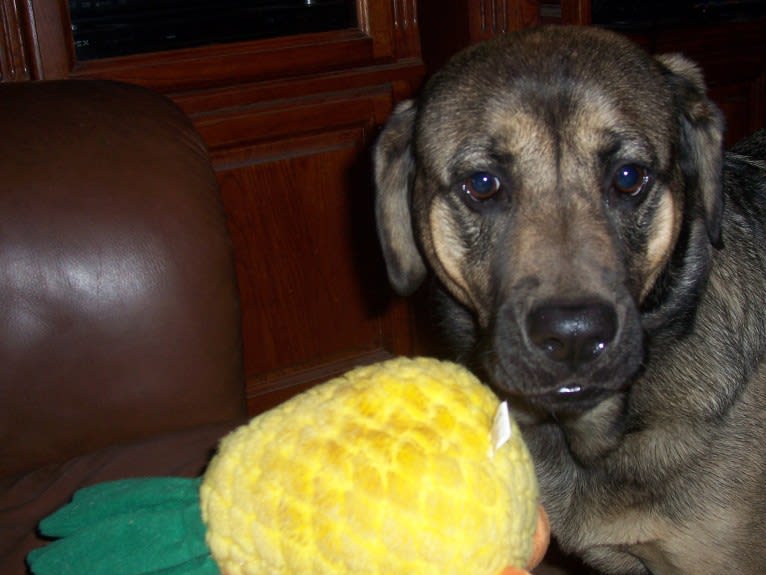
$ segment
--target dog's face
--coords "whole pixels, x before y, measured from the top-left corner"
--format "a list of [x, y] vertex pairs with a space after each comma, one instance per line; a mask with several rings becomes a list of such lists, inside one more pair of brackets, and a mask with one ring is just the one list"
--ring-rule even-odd
[[387, 125], [375, 149], [378, 225], [390, 279], [400, 293], [412, 292], [430, 271], [455, 303], [453, 314], [469, 314], [472, 327], [453, 334], [475, 363], [497, 387], [546, 412], [581, 411], [625, 387], [644, 359], [644, 337], [690, 305], [704, 276], [705, 254], [719, 235], [721, 122], [716, 108], [705, 98], [702, 78], [694, 66], [679, 56], [654, 59], [621, 37], [593, 28], [543, 28], [495, 40], [458, 55], [428, 83], [419, 102], [401, 104]]

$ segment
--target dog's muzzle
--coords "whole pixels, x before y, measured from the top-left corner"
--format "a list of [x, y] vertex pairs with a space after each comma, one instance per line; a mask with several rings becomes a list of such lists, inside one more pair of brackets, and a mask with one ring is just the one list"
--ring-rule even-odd
[[591, 408], [611, 394], [621, 391], [626, 387], [629, 377], [638, 369], [642, 355], [642, 343], [637, 318], [625, 313], [620, 314], [613, 303], [597, 299], [580, 300], [549, 300], [534, 305], [524, 317], [504, 317], [508, 320], [501, 329], [495, 343], [497, 355], [503, 369], [496, 374], [501, 387], [536, 407], [554, 413], [583, 411]]

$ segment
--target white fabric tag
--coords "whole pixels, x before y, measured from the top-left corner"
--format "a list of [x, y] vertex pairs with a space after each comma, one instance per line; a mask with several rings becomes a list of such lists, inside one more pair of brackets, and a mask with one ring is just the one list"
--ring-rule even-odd
[[491, 430], [490, 457], [494, 457], [495, 452], [500, 449], [503, 445], [509, 441], [512, 435], [512, 428], [508, 405], [506, 401], [502, 401], [499, 405], [495, 413]]

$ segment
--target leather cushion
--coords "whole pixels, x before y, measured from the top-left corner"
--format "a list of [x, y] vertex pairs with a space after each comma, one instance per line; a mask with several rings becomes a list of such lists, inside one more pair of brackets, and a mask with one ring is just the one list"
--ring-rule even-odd
[[215, 178], [203, 143], [184, 114], [167, 99], [137, 86], [101, 81], [64, 81], [0, 85], [0, 284], [0, 475], [9, 476], [112, 444], [235, 417], [244, 413], [239, 312], [231, 251]]

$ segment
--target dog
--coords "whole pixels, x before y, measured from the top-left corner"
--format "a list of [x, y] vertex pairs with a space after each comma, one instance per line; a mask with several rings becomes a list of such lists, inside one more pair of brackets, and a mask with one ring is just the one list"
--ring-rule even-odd
[[400, 103], [379, 135], [373, 151], [378, 231], [390, 283], [403, 296], [429, 285], [439, 322], [454, 358], [466, 364], [511, 403], [536, 464], [544, 504], [559, 546], [605, 574], [766, 574], [766, 244], [766, 132], [759, 132], [727, 154], [722, 151], [723, 116], [709, 98], [699, 67], [681, 55], [651, 56], [619, 34], [589, 27], [544, 27], [515, 33], [471, 47], [455, 56], [426, 83], [418, 100]]

